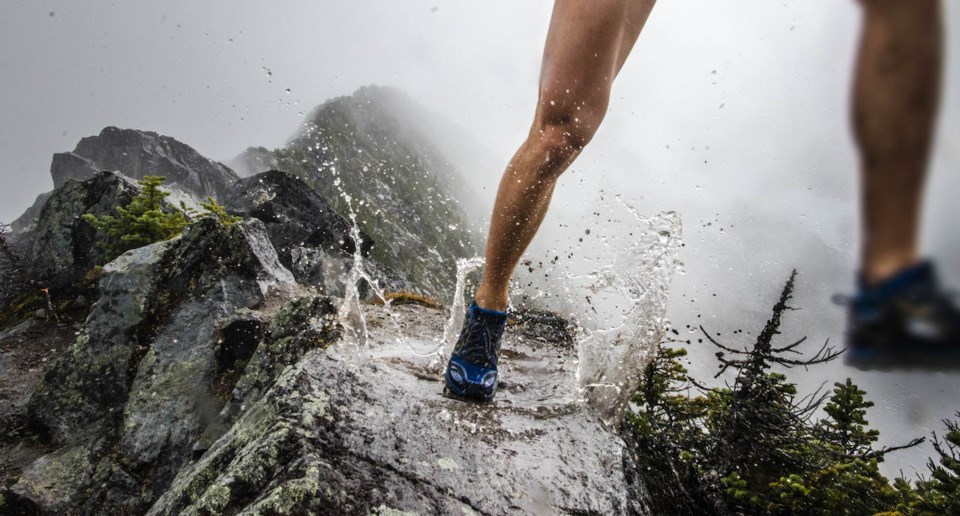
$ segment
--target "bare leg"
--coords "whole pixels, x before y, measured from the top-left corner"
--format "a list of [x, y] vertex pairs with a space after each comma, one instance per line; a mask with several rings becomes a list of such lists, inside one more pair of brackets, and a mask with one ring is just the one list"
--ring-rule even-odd
[[941, 5], [939, 0], [861, 0], [866, 13], [856, 72], [854, 94], [853, 123], [861, 158], [863, 227], [862, 273], [868, 283], [876, 283], [918, 262], [918, 238], [923, 189], [939, 99], [942, 62], [942, 38]]
[[544, 219], [557, 178], [566, 170], [594, 135], [605, 114], [613, 81], [623, 64], [649, 15], [655, 0], [556, 0], [554, 7], [542, 62], [539, 98], [534, 121], [527, 138], [511, 160], [501, 180], [496, 199], [486, 249], [486, 269], [476, 295], [477, 304], [486, 309], [505, 310], [508, 305], [509, 281], [518, 262]]

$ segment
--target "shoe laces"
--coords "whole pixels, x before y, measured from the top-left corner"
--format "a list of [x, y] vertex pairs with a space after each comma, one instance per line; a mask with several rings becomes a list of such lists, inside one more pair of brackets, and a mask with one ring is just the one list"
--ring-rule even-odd
[[499, 349], [499, 341], [502, 333], [502, 329], [493, 324], [486, 324], [482, 321], [470, 319], [465, 327], [457, 353], [470, 362], [487, 366], [495, 366]]

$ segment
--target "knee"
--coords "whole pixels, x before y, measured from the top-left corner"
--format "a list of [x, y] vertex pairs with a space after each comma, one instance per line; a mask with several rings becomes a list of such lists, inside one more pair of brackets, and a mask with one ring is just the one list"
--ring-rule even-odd
[[606, 100], [577, 101], [542, 95], [529, 140], [538, 147], [543, 156], [544, 165], [541, 169], [541, 173], [550, 176], [558, 176], [566, 167], [586, 146], [593, 138], [603, 118], [607, 104]]

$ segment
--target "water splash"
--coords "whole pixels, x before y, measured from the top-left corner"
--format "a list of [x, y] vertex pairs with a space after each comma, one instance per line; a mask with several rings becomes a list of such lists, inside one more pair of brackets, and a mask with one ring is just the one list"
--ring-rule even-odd
[[383, 298], [376, 281], [371, 278], [364, 270], [361, 248], [362, 243], [356, 217], [351, 205], [350, 217], [352, 225], [350, 234], [355, 244], [355, 250], [353, 254], [353, 264], [345, 280], [344, 297], [338, 309], [338, 320], [343, 329], [343, 336], [335, 347], [344, 360], [361, 362], [366, 360], [369, 356], [368, 335], [366, 319], [362, 309], [359, 290], [361, 281], [365, 280], [378, 295]]
[[456, 286], [450, 309], [450, 315], [444, 326], [443, 336], [437, 351], [438, 358], [442, 362], [445, 356], [444, 349], [452, 349], [462, 329], [466, 309], [464, 295], [466, 279], [467, 275], [483, 266], [485, 260], [479, 257], [457, 260]]
[[[593, 224], [581, 214], [571, 214], [569, 220], [559, 217], [563, 231], [556, 238], [556, 248], [549, 249], [542, 259], [530, 258], [524, 261], [515, 278], [522, 288], [517, 289], [515, 303], [551, 310], [577, 322], [577, 348], [576, 385], [579, 401], [597, 413], [610, 427], [618, 423], [641, 374], [663, 336], [667, 324], [666, 311], [670, 284], [673, 274], [679, 267], [678, 257], [682, 230], [679, 217], [674, 211], [646, 217], [620, 196], [606, 196], [601, 192], [601, 198], [590, 206], [604, 206], [593, 214], [598, 218]], [[571, 231], [577, 227], [581, 236], [571, 240]]]
[[328, 348], [330, 353], [344, 360], [358, 363], [365, 362], [370, 356], [367, 322], [361, 304], [360, 288], [361, 282], [365, 281], [376, 296], [382, 300], [385, 306], [389, 306], [389, 302], [379, 286], [379, 282], [366, 272], [362, 252], [362, 239], [352, 197], [344, 191], [340, 185], [339, 171], [333, 166], [329, 169], [334, 178], [334, 184], [348, 208], [351, 223], [350, 236], [354, 243], [353, 262], [346, 276], [343, 299], [338, 309], [337, 319], [343, 329], [343, 335], [336, 345]]
[[583, 277], [588, 282], [585, 286], [592, 294], [592, 305], [602, 307], [590, 327], [582, 327], [578, 341], [579, 360], [577, 378], [583, 401], [599, 414], [608, 425], [619, 421], [644, 368], [651, 358], [666, 329], [667, 323], [665, 316], [672, 273], [677, 269], [681, 227], [678, 215], [670, 211], [650, 218], [642, 217], [633, 210], [640, 225], [634, 239], [605, 266]]

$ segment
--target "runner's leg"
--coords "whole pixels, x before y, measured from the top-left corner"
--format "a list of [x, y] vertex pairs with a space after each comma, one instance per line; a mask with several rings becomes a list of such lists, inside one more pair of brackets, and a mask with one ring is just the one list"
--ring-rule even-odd
[[939, 0], [860, 0], [864, 8], [864, 21], [854, 87], [853, 123], [861, 159], [863, 231], [861, 271], [868, 283], [876, 283], [918, 262], [918, 240], [923, 190], [939, 100], [942, 59], [941, 5]]
[[527, 138], [509, 163], [499, 186], [487, 242], [485, 271], [476, 295], [477, 304], [484, 308], [501, 311], [507, 309], [509, 282], [517, 263], [539, 227], [546, 213], [556, 181], [593, 137], [606, 112], [612, 83], [637, 37], [653, 5], [655, 0], [557, 0], [554, 6], [542, 62], [539, 97], [534, 121]]

